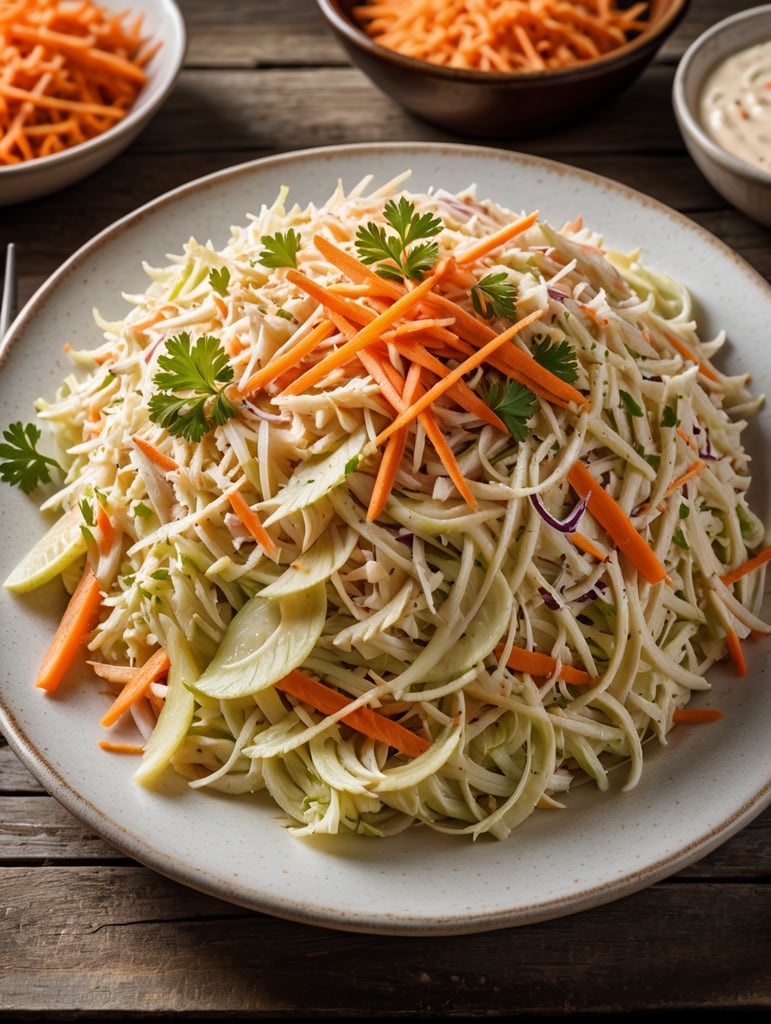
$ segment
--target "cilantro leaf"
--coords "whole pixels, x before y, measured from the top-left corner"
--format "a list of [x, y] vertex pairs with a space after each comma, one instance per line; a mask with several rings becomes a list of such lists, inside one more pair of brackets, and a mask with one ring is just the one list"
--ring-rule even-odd
[[578, 379], [578, 366], [576, 354], [574, 348], [565, 340], [555, 343], [554, 343], [549, 335], [535, 342], [532, 352], [533, 356], [540, 365], [565, 382], [572, 384]]
[[171, 434], [196, 442], [216, 424], [221, 425], [237, 413], [236, 407], [227, 396], [224, 386], [233, 379], [234, 373], [218, 338], [208, 335], [199, 337], [193, 348], [187, 331], [167, 340], [166, 352], [158, 357], [158, 365], [162, 368], [153, 376], [153, 383], [159, 390], [149, 401], [150, 420], [168, 429]]
[[0, 465], [0, 479], [12, 485], [17, 485], [26, 493], [30, 493], [41, 483], [51, 482], [50, 472], [53, 467], [61, 472], [61, 468], [56, 460], [37, 451], [37, 444], [41, 436], [41, 431], [33, 422], [25, 425], [19, 421], [10, 425], [3, 433], [4, 443], [0, 443], [0, 459], [4, 460]]
[[212, 268], [208, 278], [210, 286], [223, 297], [227, 294], [228, 287], [230, 280], [230, 270], [226, 267], [220, 268]]
[[384, 205], [383, 216], [397, 234], [388, 233], [385, 227], [372, 222], [359, 225], [355, 238], [356, 251], [361, 261], [367, 265], [375, 265], [375, 272], [385, 278], [396, 280], [410, 279], [420, 282], [438, 261], [439, 249], [437, 242], [425, 241], [432, 238], [442, 230], [443, 222], [431, 212], [416, 214], [414, 204], [401, 195], [398, 201], [391, 199]]
[[501, 318], [513, 319], [516, 313], [515, 306], [517, 294], [516, 286], [508, 277], [505, 271], [487, 275], [479, 280], [471, 289], [471, 298], [473, 307], [478, 314], [486, 319]]
[[524, 385], [515, 380], [508, 380], [502, 387], [494, 382], [490, 387], [485, 397], [487, 403], [506, 425], [512, 437], [518, 442], [523, 442], [528, 436], [527, 424], [537, 408], [537, 399], [534, 393]]
[[631, 394], [621, 388], [619, 391], [619, 395], [629, 415], [635, 417], [643, 417], [643, 411]]
[[286, 233], [278, 232], [272, 236], [262, 236], [261, 241], [265, 248], [259, 253], [259, 260], [264, 266], [269, 268], [288, 267], [297, 268], [297, 255], [301, 246], [301, 236], [291, 227]]
[[662, 427], [676, 427], [679, 425], [680, 421], [677, 415], [675, 406], [667, 404], [662, 411], [661, 424]]

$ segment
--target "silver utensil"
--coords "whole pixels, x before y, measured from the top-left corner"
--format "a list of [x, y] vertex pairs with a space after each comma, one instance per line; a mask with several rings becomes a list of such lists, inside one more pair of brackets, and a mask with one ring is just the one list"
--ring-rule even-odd
[[16, 313], [18, 284], [17, 280], [15, 243], [8, 243], [6, 250], [5, 267], [3, 280], [2, 297], [0, 304], [0, 342], [3, 340]]

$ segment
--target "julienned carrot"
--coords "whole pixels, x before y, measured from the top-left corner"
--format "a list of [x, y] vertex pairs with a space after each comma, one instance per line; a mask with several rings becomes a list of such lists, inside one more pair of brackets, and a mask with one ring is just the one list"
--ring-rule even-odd
[[729, 586], [736, 582], [745, 575], [760, 567], [771, 559], [771, 546], [768, 546], [756, 555], [748, 559], [728, 572], [721, 576], [721, 580], [725, 585]]
[[[326, 375], [352, 358], [360, 351], [380, 338], [383, 332], [416, 306], [419, 302], [435, 285], [442, 275], [444, 265], [440, 264], [431, 275], [427, 276], [411, 290], [406, 292], [383, 312], [376, 316], [358, 331], [355, 336], [320, 360], [285, 390], [286, 394], [297, 395], [322, 380]], [[298, 273], [289, 270], [286, 277], [299, 285]], [[346, 317], [346, 310], [339, 310]]]
[[543, 311], [539, 309], [520, 320], [475, 352], [430, 388], [406, 410], [398, 415], [391, 424], [382, 431], [375, 440], [376, 445], [381, 444], [396, 430], [412, 421], [463, 376], [483, 363], [499, 348], [527, 326], [542, 316]]
[[[476, 507], [476, 501], [461, 471], [454, 454], [441, 431], [430, 409], [424, 409], [418, 414], [418, 418], [449, 476], [464, 499], [471, 507]], [[381, 360], [374, 351], [362, 350], [357, 356], [373, 378], [378, 383], [383, 394], [395, 409], [400, 412], [408, 411], [410, 407], [402, 397], [403, 389], [400, 375], [387, 359]], [[419, 382], [415, 388], [412, 404], [424, 393]]]
[[705, 377], [713, 382], [718, 383], [720, 379], [716, 372], [706, 363], [701, 360], [683, 343], [679, 339], [672, 335], [666, 333], [665, 338], [680, 355], [687, 360], [697, 364], [700, 373]]
[[465, 251], [455, 257], [458, 264], [463, 265], [472, 263], [487, 255], [507, 242], [530, 228], [538, 220], [538, 211], [534, 211], [521, 219], [511, 222], [492, 234], [480, 240]]
[[245, 395], [261, 388], [297, 364], [320, 344], [331, 336], [335, 331], [335, 324], [330, 319], [323, 319], [303, 338], [294, 344], [281, 355], [268, 361], [263, 367], [255, 372], [243, 385], [239, 386], [239, 391]]
[[[539, 652], [515, 646], [511, 650], [506, 662], [507, 666], [516, 671], [524, 672], [537, 677], [550, 677], [555, 676], [573, 685], [592, 685], [597, 681], [586, 671], [558, 661], [555, 657], [543, 652]], [[496, 650], [496, 656], [501, 657], [505, 648], [501, 644]]]
[[83, 641], [97, 623], [102, 600], [99, 582], [90, 564], [87, 562], [79, 582], [70, 599], [50, 645], [44, 657], [37, 676], [36, 686], [49, 692], [55, 691], [70, 667]]
[[582, 463], [578, 462], [573, 465], [568, 475], [568, 482], [581, 498], [587, 498], [587, 507], [590, 513], [606, 531], [619, 549], [626, 555], [644, 578], [652, 584], [670, 579], [655, 553], [639, 534], [626, 514]]
[[[373, 709], [361, 707], [353, 710], [342, 718], [343, 723], [375, 740], [382, 742], [411, 757], [416, 757], [425, 752], [431, 745], [429, 741]], [[294, 670], [276, 684], [276, 688], [291, 695], [326, 715], [335, 714], [350, 703], [350, 698], [318, 681], [299, 670]]]
[[103, 750], [114, 753], [132, 755], [139, 755], [143, 754], [144, 750], [143, 746], [138, 744], [116, 742], [104, 740], [99, 740], [99, 747]]
[[239, 491], [235, 490], [227, 495], [232, 508], [252, 536], [268, 555], [275, 552], [275, 544], [263, 526], [257, 514], [248, 504]]
[[581, 550], [594, 557], [599, 561], [604, 562], [608, 561], [608, 554], [601, 549], [592, 541], [583, 534], [577, 532], [573, 532], [566, 535], [568, 540]]
[[[367, 515], [368, 521], [374, 521], [383, 510], [391, 493], [407, 441], [408, 428], [404, 427], [391, 436], [387, 443], [379, 465], [368, 506]], [[405, 404], [413, 401], [420, 383], [420, 367], [414, 363], [408, 371], [401, 397]]]
[[286, 273], [287, 279], [321, 304], [329, 309], [341, 314], [358, 325], [363, 326], [373, 321], [377, 315], [373, 310], [366, 306], [331, 290], [298, 270], [291, 268]]
[[113, 725], [135, 703], [144, 695], [151, 684], [166, 674], [170, 664], [168, 655], [163, 648], [158, 648], [138, 670], [132, 679], [125, 685], [101, 720], [101, 724], [106, 727]]
[[697, 459], [678, 477], [671, 482], [665, 490], [665, 494], [668, 495], [681, 487], [685, 483], [699, 473], [706, 465], [703, 460]]
[[96, 523], [100, 536], [99, 547], [101, 554], [106, 555], [112, 548], [115, 538], [115, 528], [106, 510], [100, 502], [97, 502]]
[[317, 249], [331, 264], [344, 273], [354, 282], [370, 285], [373, 293], [387, 296], [393, 299], [397, 299], [406, 292], [404, 286], [393, 280], [381, 277], [351, 254], [341, 248], [321, 234], [316, 234], [313, 240]]
[[707, 723], [719, 720], [723, 717], [723, 712], [717, 709], [677, 709], [673, 712], [672, 719], [673, 723]]
[[726, 641], [729, 653], [736, 669], [736, 673], [740, 676], [745, 676], [747, 673], [747, 666], [740, 640], [737, 633], [733, 629], [729, 628], [726, 633]]
[[[447, 392], [462, 408], [506, 434], [508, 428], [487, 404], [461, 379], [454, 384]], [[439, 377], [444, 377], [450, 372], [449, 368], [418, 342], [401, 337], [394, 337], [393, 343], [397, 349], [414, 363], [418, 363]]]
[[168, 456], [153, 445], [138, 435], [133, 435], [132, 441], [140, 451], [158, 467], [166, 472], [172, 472], [180, 469], [179, 465], [175, 460]]

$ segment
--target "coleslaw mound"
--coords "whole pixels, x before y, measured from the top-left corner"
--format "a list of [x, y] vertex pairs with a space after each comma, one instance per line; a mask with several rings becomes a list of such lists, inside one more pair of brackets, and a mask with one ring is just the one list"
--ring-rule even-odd
[[[747, 503], [751, 464], [741, 434], [762, 400], [749, 393], [746, 375], [726, 376], [712, 362], [726, 337], [700, 338], [688, 289], [629, 254], [611, 251], [581, 219], [557, 228], [541, 217], [509, 240], [464, 263], [463, 254], [522, 215], [468, 190], [411, 193], [407, 173], [376, 189], [368, 177], [347, 192], [340, 183], [323, 205], [290, 205], [288, 189], [236, 228], [222, 249], [192, 239], [162, 267], [147, 266], [147, 291], [125, 296], [131, 311], [114, 323], [94, 314], [102, 336], [96, 347], [71, 351], [75, 366], [53, 400], [37, 403], [67, 477], [41, 507], [71, 515], [80, 508], [103, 599], [100, 620], [87, 645], [99, 681], [117, 691], [159, 646], [169, 654], [169, 670], [129, 710], [144, 749], [135, 779], [151, 786], [170, 768], [196, 787], [246, 795], [266, 790], [297, 836], [342, 831], [385, 837], [417, 824], [447, 833], [503, 839], [537, 809], [564, 808], [569, 789], [586, 781], [605, 791], [620, 770], [626, 789], [640, 782], [647, 739], [663, 742], [694, 694], [711, 689], [706, 673], [751, 635], [770, 631], [762, 616], [764, 566], [730, 577], [763, 543], [764, 525]], [[402, 199], [440, 221], [436, 278], [424, 297], [342, 362], [303, 388], [297, 382], [419, 283], [362, 272], [356, 281], [322, 254], [319, 237], [358, 260], [355, 234], [362, 223], [390, 232], [384, 204]], [[236, 411], [193, 440], [150, 417], [151, 400], [159, 391], [159, 361], [181, 334], [218, 339], [234, 375], [225, 390]], [[496, 336], [521, 321], [503, 350], [463, 372], [461, 383], [512, 426], [503, 430], [446, 387], [390, 435], [404, 445], [383, 508], [367, 515], [397, 409], [365, 362], [370, 349], [399, 388], [413, 375], [425, 394], [465, 361], [478, 338]], [[562, 352], [582, 401], [559, 403], [514, 387], [502, 368], [513, 348], [526, 355]], [[508, 316], [474, 303], [473, 286], [491, 274], [515, 299]], [[362, 726], [361, 710], [412, 735], [419, 746], [406, 753]], [[269, 265], [265, 240], [292, 230], [299, 238], [295, 267]], [[335, 692], [335, 706], [317, 706], [282, 685], [297, 674]], [[324, 321], [330, 321], [317, 344], [295, 361], [280, 360]], [[301, 287], [291, 269], [345, 301], [333, 308]], [[435, 436], [438, 426], [469, 492], [463, 498]], [[642, 542], [646, 562], [662, 569], [650, 579], [630, 552]], [[571, 485], [577, 464], [593, 481], [586, 495]], [[70, 591], [82, 570], [83, 556], [61, 574]], [[593, 503], [600, 495], [611, 500], [611, 524]], [[97, 505], [107, 514], [111, 537], [100, 534]], [[237, 491], [251, 515], [244, 518], [230, 499]], [[264, 368], [258, 387], [242, 390]], [[433, 372], [426, 351], [444, 367]]]

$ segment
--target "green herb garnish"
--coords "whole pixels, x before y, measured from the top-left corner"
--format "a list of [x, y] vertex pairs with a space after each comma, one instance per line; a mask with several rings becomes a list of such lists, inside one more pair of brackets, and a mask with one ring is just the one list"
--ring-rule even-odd
[[259, 261], [265, 266], [270, 268], [289, 267], [296, 268], [297, 264], [296, 258], [301, 246], [301, 236], [291, 227], [286, 233], [278, 232], [272, 236], [262, 236], [261, 241], [265, 249], [259, 254]]
[[389, 234], [383, 226], [373, 223], [360, 225], [355, 236], [356, 250], [361, 261], [367, 265], [377, 264], [374, 269], [378, 275], [388, 279], [398, 280], [409, 279], [419, 281], [432, 269], [438, 259], [439, 251], [437, 242], [420, 241], [437, 235], [443, 228], [442, 221], [430, 212], [417, 214], [414, 205], [402, 196], [398, 201], [390, 200], [384, 205], [383, 216], [397, 234]]
[[538, 364], [566, 383], [574, 383], [578, 378], [578, 364], [575, 350], [567, 341], [553, 342], [549, 335], [536, 341], [532, 350], [532, 354]]
[[224, 386], [233, 379], [234, 373], [219, 339], [210, 335], [199, 337], [192, 348], [189, 333], [183, 332], [167, 341], [166, 352], [158, 357], [158, 365], [162, 368], [153, 378], [153, 383], [160, 391], [149, 400], [150, 419], [169, 430], [171, 434], [196, 442], [216, 424], [221, 425], [237, 413], [236, 407], [226, 395]]
[[38, 451], [37, 444], [41, 436], [41, 431], [33, 422], [25, 425], [19, 421], [11, 424], [3, 433], [4, 443], [0, 443], [0, 459], [4, 460], [0, 465], [0, 478], [6, 482], [20, 487], [26, 493], [31, 493], [40, 483], [49, 483], [51, 479], [50, 470], [55, 469], [61, 472], [61, 468], [56, 460]]
[[502, 387], [496, 383], [491, 384], [486, 396], [486, 402], [505, 424], [511, 435], [518, 442], [523, 442], [528, 436], [527, 424], [537, 408], [537, 399], [534, 393], [528, 388], [517, 381], [509, 380]]
[[226, 267], [214, 268], [210, 271], [208, 279], [212, 289], [222, 296], [226, 296], [230, 279], [230, 270]]
[[514, 319], [516, 312], [516, 305], [517, 290], [515, 285], [508, 277], [505, 271], [489, 274], [479, 280], [471, 289], [471, 299], [474, 310], [485, 319], [502, 318]]

